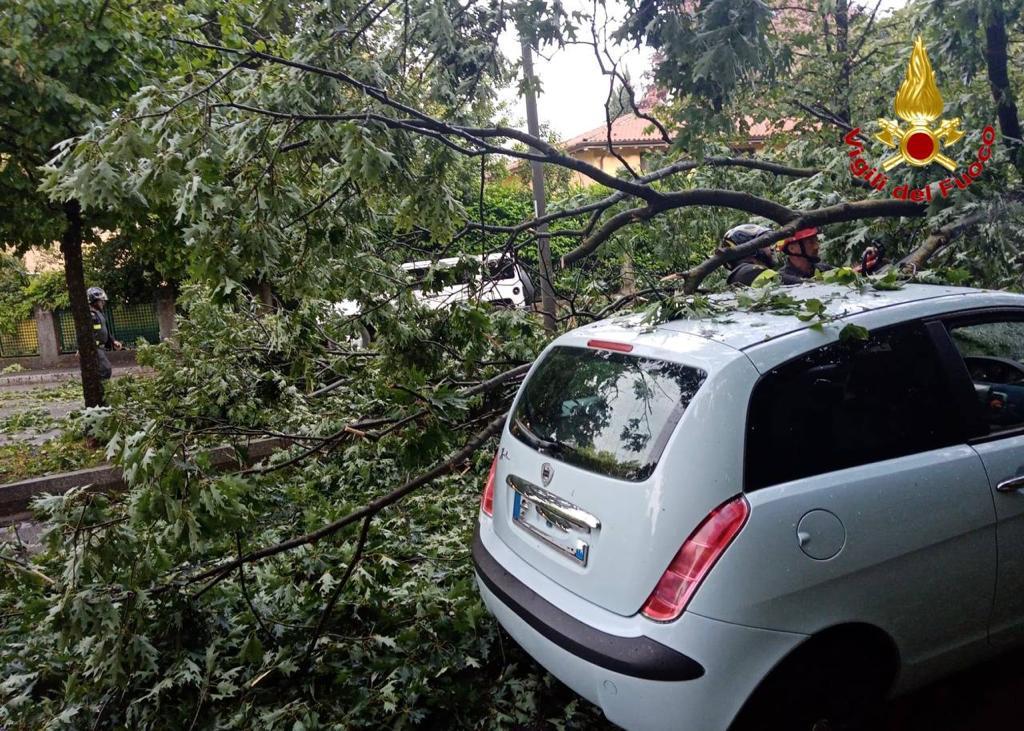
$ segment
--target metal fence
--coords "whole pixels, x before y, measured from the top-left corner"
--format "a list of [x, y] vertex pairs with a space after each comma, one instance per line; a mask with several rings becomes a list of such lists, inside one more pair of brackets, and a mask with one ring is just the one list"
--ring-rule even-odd
[[22, 320], [12, 332], [0, 332], [0, 357], [36, 356], [39, 352], [38, 333], [35, 320]]
[[157, 344], [160, 340], [160, 332], [155, 303], [139, 303], [130, 305], [117, 305], [110, 310], [108, 320], [111, 326], [113, 336], [127, 346], [134, 345], [140, 337], [150, 344]]
[[[151, 302], [126, 305], [115, 305], [104, 310], [112, 336], [127, 346], [134, 345], [140, 337], [152, 345], [159, 342], [159, 322], [157, 318], [155, 305]], [[72, 314], [67, 310], [62, 310], [55, 313], [58, 323], [61, 353], [71, 353], [77, 351], [77, 341]]]

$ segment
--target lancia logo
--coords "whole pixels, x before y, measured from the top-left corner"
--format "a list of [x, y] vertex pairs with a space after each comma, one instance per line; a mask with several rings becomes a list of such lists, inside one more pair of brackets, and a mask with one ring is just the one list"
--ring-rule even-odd
[[548, 486], [552, 479], [553, 475], [553, 469], [550, 463], [543, 463], [541, 470], [541, 480], [544, 487]]

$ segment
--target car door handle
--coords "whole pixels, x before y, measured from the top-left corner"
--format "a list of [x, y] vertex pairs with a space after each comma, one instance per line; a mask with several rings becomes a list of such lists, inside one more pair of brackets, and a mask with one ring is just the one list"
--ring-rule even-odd
[[1024, 475], [1011, 478], [998, 483], [996, 487], [997, 491], [1007, 493], [1016, 491], [1024, 488]]

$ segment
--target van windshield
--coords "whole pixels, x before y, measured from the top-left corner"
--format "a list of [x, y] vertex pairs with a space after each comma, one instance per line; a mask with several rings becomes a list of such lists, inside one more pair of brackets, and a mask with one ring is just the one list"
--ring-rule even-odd
[[706, 378], [705, 371], [685, 365], [590, 348], [558, 347], [552, 349], [527, 382], [512, 417], [510, 429], [514, 436], [537, 450], [579, 467], [613, 477], [633, 481], [644, 480], [652, 473], [677, 422]]
[[489, 279], [496, 280], [506, 280], [516, 278], [515, 261], [509, 257], [503, 257], [500, 259], [493, 259], [486, 262]]

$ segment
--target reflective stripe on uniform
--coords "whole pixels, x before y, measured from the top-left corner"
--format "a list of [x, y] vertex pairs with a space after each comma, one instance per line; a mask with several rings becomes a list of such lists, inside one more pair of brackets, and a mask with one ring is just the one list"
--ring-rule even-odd
[[96, 330], [100, 330], [102, 329], [102, 325], [97, 323], [93, 325], [93, 329]]

